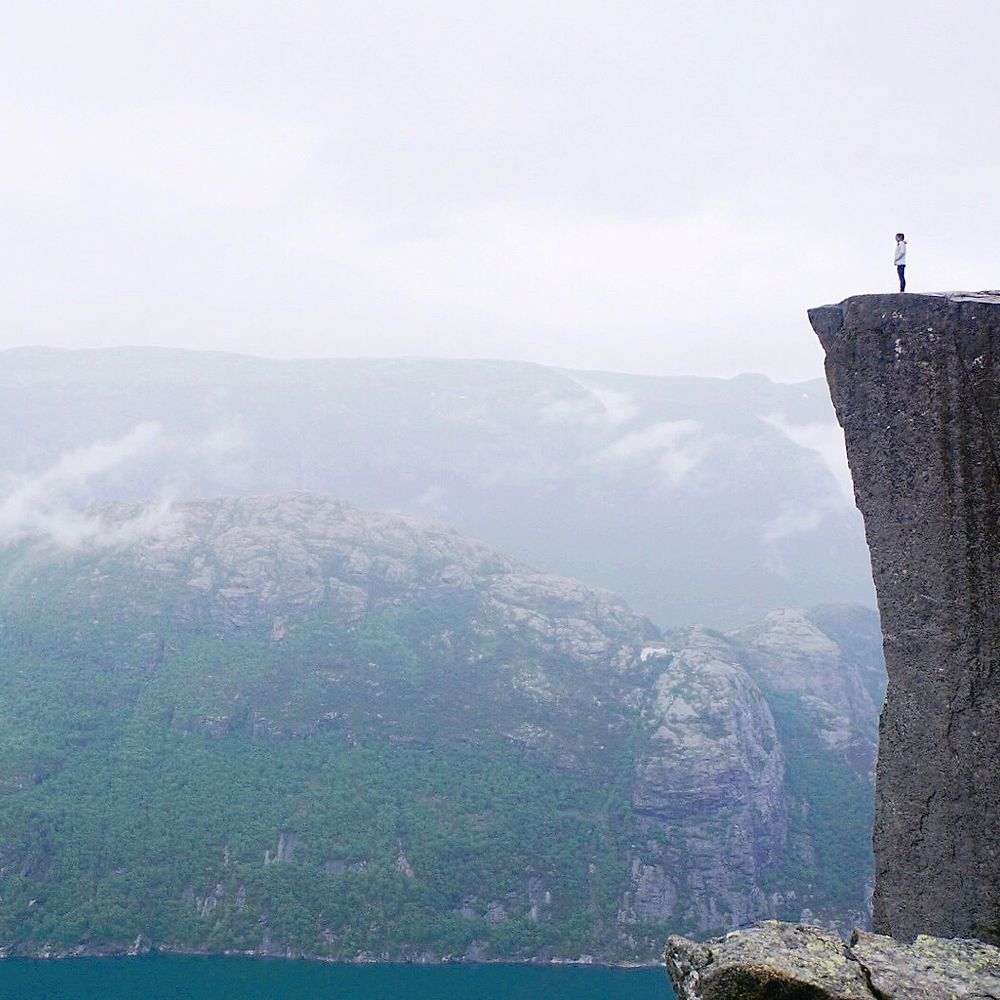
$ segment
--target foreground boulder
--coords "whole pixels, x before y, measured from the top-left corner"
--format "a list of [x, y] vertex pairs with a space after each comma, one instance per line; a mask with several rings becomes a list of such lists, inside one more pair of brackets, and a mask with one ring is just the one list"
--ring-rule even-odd
[[817, 927], [767, 922], [700, 944], [678, 936], [670, 937], [665, 955], [668, 973], [680, 1000], [946, 1000], [952, 998], [983, 1000], [1000, 998], [1000, 949], [972, 940], [954, 940], [920, 936], [910, 946], [877, 934], [856, 931], [849, 945], [832, 933]]

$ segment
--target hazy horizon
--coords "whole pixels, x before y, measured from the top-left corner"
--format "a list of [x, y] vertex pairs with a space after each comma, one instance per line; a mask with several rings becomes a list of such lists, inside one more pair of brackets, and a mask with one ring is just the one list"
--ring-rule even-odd
[[70, 346], [36, 343], [0, 347], [0, 354], [24, 351], [93, 352], [137, 351], [172, 352], [196, 355], [209, 355], [279, 362], [348, 362], [359, 361], [450, 363], [526, 365], [582, 374], [590, 373], [653, 379], [698, 379], [726, 381], [743, 378], [763, 378], [777, 385], [797, 385], [824, 379], [822, 371], [802, 378], [782, 379], [760, 371], [741, 371], [730, 374], [710, 374], [681, 371], [665, 373], [652, 373], [619, 368], [586, 368], [546, 363], [525, 358], [431, 354], [374, 354], [308, 355], [286, 356], [232, 349], [208, 348], [162, 344], [125, 343], [108, 345]]
[[991, 197], [996, 141], [967, 107], [999, 82], [992, 46], [1000, 12], [978, 1], [923, 11], [896, 0], [880, 5], [637, 3], [624, 10], [599, 2], [514, 4], [498, 9], [443, 2], [419, 8], [351, 0], [292, 9], [272, 1], [158, 4], [105, 1], [72, 6], [46, 3], [16, 6], [0, 44], [5, 159], [0, 166], [0, 217], [8, 235], [0, 260], [0, 285], [8, 308], [0, 345], [96, 346], [154, 344], [278, 357], [423, 356], [518, 359], [572, 369], [723, 376], [754, 370], [784, 382], [821, 376], [821, 357], [805, 309], [855, 293], [894, 289], [893, 233], [908, 232], [910, 291], [1000, 285], [999, 208]]

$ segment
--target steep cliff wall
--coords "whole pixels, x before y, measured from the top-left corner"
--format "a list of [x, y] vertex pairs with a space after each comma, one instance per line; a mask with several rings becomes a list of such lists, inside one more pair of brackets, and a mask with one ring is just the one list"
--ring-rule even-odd
[[770, 709], [759, 687], [741, 665], [737, 648], [723, 638], [697, 626], [656, 681], [647, 714], [652, 730], [645, 750], [638, 760], [632, 802], [645, 848], [633, 855], [633, 889], [626, 901], [626, 916], [639, 921], [680, 925], [702, 934], [719, 927], [740, 926], [790, 909], [762, 889], [786, 855], [788, 835], [785, 758]]
[[1000, 292], [975, 294], [859, 296], [809, 311], [811, 322], [825, 350], [827, 376], [838, 417], [844, 429], [858, 506], [864, 516], [882, 620], [889, 686], [881, 721], [877, 771], [875, 929], [903, 939], [922, 933], [1000, 941], [1000, 608], [997, 596], [997, 565], [1000, 558], [1000, 355]]

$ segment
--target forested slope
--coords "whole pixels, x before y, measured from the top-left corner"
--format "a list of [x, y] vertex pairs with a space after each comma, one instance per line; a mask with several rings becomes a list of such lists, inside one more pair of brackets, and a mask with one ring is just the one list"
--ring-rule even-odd
[[[664, 636], [610, 594], [537, 571], [484, 545], [409, 518], [366, 512], [318, 495], [196, 501], [170, 509], [114, 504], [92, 511], [87, 542], [71, 548], [31, 535], [0, 548], [0, 947], [7, 953], [125, 950], [134, 947], [358, 957], [599, 957], [606, 960], [652, 960], [666, 930], [707, 931], [811, 906], [818, 919], [849, 921], [861, 910], [869, 862], [865, 835], [872, 720], [831, 686], [820, 706], [768, 680], [762, 665], [788, 660], [780, 675], [839, 672], [852, 692], [863, 660], [822, 633], [820, 616], [789, 612], [736, 641], [698, 628]], [[811, 735], [815, 713], [837, 716], [829, 737]], [[843, 863], [831, 873], [821, 854], [834, 848]]]

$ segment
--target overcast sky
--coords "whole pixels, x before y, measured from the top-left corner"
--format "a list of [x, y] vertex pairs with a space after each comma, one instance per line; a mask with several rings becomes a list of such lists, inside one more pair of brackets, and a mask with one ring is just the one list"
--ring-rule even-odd
[[994, 2], [590, 2], [583, 0], [288, 2], [35, 0], [6, 4], [0, 47], [0, 210], [4, 232], [0, 278], [5, 314], [0, 346], [157, 344], [282, 356], [425, 355], [515, 358], [568, 366], [660, 374], [764, 372], [784, 381], [821, 374], [821, 357], [804, 315], [808, 306], [894, 286], [893, 233], [908, 234], [911, 291], [1000, 286], [1000, 200], [997, 196], [998, 8]]

